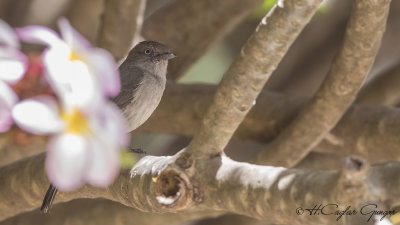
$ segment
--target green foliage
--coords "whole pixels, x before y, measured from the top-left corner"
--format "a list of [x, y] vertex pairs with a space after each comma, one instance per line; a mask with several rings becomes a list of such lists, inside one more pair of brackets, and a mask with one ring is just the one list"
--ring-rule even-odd
[[[276, 4], [278, 0], [264, 0], [264, 1], [261, 7], [260, 7], [254, 12], [253, 17], [256, 19], [260, 19], [264, 17], [272, 7]], [[326, 13], [327, 11], [327, 4], [322, 3], [317, 12], [318, 13]]]
[[129, 150], [125, 149], [124, 148], [121, 152], [121, 168], [124, 169], [129, 169], [133, 167], [133, 166], [138, 160], [133, 153], [129, 152]]

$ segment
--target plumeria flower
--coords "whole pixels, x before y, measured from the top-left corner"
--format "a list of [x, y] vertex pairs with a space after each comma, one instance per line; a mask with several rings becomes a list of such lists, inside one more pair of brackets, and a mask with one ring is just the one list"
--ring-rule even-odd
[[16, 35], [13, 30], [8, 24], [1, 20], [0, 21], [0, 133], [8, 131], [12, 123], [11, 110], [14, 105], [18, 99], [16, 95], [13, 91], [5, 82], [13, 84], [19, 81], [23, 76], [27, 67], [27, 60], [24, 54], [19, 51], [20, 45], [19, 41]]
[[11, 126], [13, 122], [12, 120], [11, 113], [12, 108], [16, 103], [18, 99], [16, 95], [7, 84], [0, 80], [0, 133], [2, 133], [8, 131]]
[[1, 20], [0, 21], [0, 80], [4, 81], [8, 83], [15, 83], [19, 81], [23, 76], [27, 67], [27, 59], [24, 54], [20, 52], [20, 44], [18, 39], [12, 28], [8, 24]]
[[120, 92], [120, 81], [116, 63], [111, 55], [103, 49], [91, 47], [90, 43], [73, 28], [66, 19], [60, 19], [59, 22], [61, 37], [51, 29], [41, 26], [29, 26], [17, 29], [18, 34], [23, 41], [43, 44], [49, 47], [44, 52], [44, 62], [50, 79], [50, 83], [57, 94], [65, 105], [77, 105], [82, 108], [89, 109], [96, 108], [103, 101], [103, 96], [114, 97]]
[[49, 141], [45, 163], [46, 171], [51, 182], [59, 189], [63, 191], [71, 191], [77, 189], [85, 183], [89, 183], [98, 187], [106, 187], [110, 185], [118, 174], [120, 166], [120, 149], [127, 146], [128, 140], [125, 127], [125, 123], [122, 115], [116, 106], [108, 102], [104, 102], [101, 110], [94, 113], [90, 114], [76, 107], [67, 109], [60, 108], [56, 101], [52, 98], [47, 96], [39, 96], [22, 101], [13, 108], [12, 113], [14, 119], [17, 125], [26, 131], [37, 134], [54, 134]]

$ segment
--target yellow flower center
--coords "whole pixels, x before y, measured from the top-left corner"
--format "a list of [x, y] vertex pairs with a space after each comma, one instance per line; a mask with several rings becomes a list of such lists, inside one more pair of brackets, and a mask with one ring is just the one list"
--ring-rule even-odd
[[71, 51], [69, 59], [71, 61], [82, 61], [82, 57], [80, 55], [73, 51]]
[[75, 109], [70, 113], [68, 113], [62, 112], [60, 116], [62, 120], [66, 122], [67, 127], [66, 131], [70, 133], [79, 134], [84, 134], [89, 132], [90, 130], [88, 124], [88, 123], [85, 117], [79, 110]]

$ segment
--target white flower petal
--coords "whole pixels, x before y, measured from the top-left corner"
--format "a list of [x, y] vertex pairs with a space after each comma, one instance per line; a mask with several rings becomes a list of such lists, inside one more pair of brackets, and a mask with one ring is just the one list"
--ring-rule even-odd
[[83, 185], [86, 170], [90, 157], [89, 153], [90, 149], [87, 140], [81, 136], [70, 134], [62, 134], [54, 137], [49, 141], [45, 165], [47, 174], [52, 184], [62, 191], [72, 191]]
[[103, 97], [100, 88], [92, 75], [88, 73], [86, 65], [80, 62], [75, 62], [71, 68], [74, 72], [70, 75], [70, 79], [67, 84], [69, 91], [64, 92], [64, 97], [68, 105], [75, 105], [84, 111], [90, 112], [94, 112], [100, 109], [98, 107], [103, 100]]
[[0, 44], [6, 45], [15, 48], [19, 48], [20, 46], [18, 39], [16, 35], [13, 30], [14, 29], [7, 24], [7, 23], [2, 20], [0, 20]]
[[103, 100], [103, 96], [98, 83], [89, 71], [85, 63], [81, 61], [70, 61], [61, 55], [67, 53], [61, 49], [54, 49], [46, 52], [44, 56], [44, 61], [48, 71], [49, 82], [54, 90], [57, 94], [65, 107], [74, 106], [83, 109], [81, 110], [91, 112], [97, 110], [99, 105]]
[[116, 64], [114, 59], [111, 54], [104, 50], [99, 48], [95, 48], [84, 53], [84, 57], [88, 64], [91, 72], [99, 81], [101, 85], [102, 89], [107, 96], [111, 97], [115, 97], [120, 91], [121, 86], [119, 72]]
[[23, 76], [26, 70], [26, 65], [23, 61], [19, 60], [11, 59], [0, 59], [0, 80], [2, 80], [9, 83], [15, 83], [19, 81]]
[[122, 147], [128, 147], [130, 139], [129, 134], [125, 131], [127, 131], [127, 122], [125, 118], [119, 108], [113, 103], [107, 101], [102, 108], [102, 110], [98, 112], [96, 120], [90, 120], [96, 123], [92, 125], [95, 130], [102, 130], [110, 140], [114, 141], [115, 144]]
[[63, 42], [62, 41], [59, 37], [56, 32], [55, 32], [49, 28], [43, 26], [31, 25], [33, 26], [28, 26], [21, 28], [19, 28], [15, 29], [17, 34], [23, 41], [51, 46], [55, 46], [59, 45]]
[[90, 42], [86, 40], [83, 36], [72, 27], [67, 19], [63, 18], [62, 18], [60, 19], [59, 19], [58, 23], [63, 40], [73, 49], [79, 51], [91, 47]]
[[1, 60], [0, 63], [0, 80], [3, 80], [7, 82], [12, 82], [12, 83], [17, 81], [21, 78], [25, 71], [25, 68], [23, 63], [19, 61], [11, 60]]
[[21, 128], [29, 132], [36, 134], [46, 134], [57, 133], [63, 130], [65, 126], [64, 122], [60, 119], [58, 114], [57, 105], [54, 99], [50, 97], [44, 96], [38, 96], [33, 98], [22, 101], [13, 107], [12, 114], [13, 118], [17, 125]]
[[97, 138], [91, 140], [90, 155], [90, 164], [86, 171], [86, 179], [91, 185], [99, 187], [106, 187], [110, 185], [114, 181], [116, 177], [119, 173], [120, 167], [120, 149], [116, 146], [111, 143], [106, 139], [101, 139]]
[[43, 55], [43, 60], [46, 67], [50, 82], [55, 82], [55, 84], [57, 84], [68, 83], [68, 79], [70, 79], [69, 75], [70, 75], [72, 71], [70, 68], [71, 67], [69, 59], [68, 59], [71, 51], [69, 47], [64, 44], [59, 46], [46, 50]]
[[12, 48], [5, 46], [0, 46], [0, 79], [9, 83], [15, 83], [20, 80], [23, 76], [25, 72], [28, 65], [28, 61], [25, 55], [22, 53], [17, 49]]
[[0, 80], [0, 98], [7, 107], [10, 108], [18, 101], [18, 98], [12, 89], [5, 83]]

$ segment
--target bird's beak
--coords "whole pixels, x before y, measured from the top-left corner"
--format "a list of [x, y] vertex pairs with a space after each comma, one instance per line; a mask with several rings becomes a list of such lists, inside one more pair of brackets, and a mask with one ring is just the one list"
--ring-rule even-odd
[[174, 58], [177, 56], [175, 54], [171, 52], [167, 52], [167, 53], [162, 54], [162, 58], [166, 60], [169, 60]]

